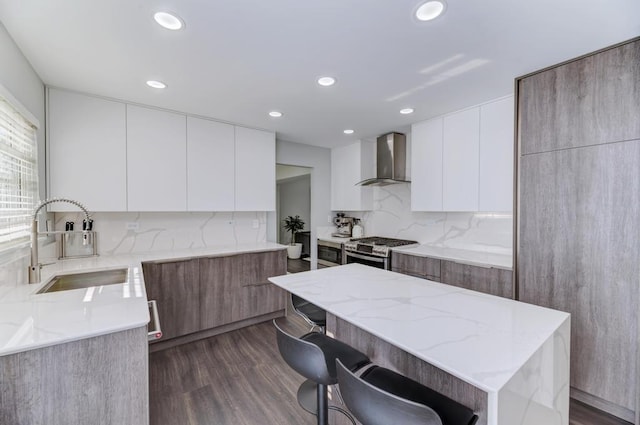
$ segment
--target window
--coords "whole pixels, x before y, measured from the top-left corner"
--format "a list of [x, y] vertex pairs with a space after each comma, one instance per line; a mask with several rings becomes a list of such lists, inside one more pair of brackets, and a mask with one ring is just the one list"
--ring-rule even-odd
[[28, 237], [30, 229], [31, 215], [38, 199], [38, 178], [37, 161], [36, 126], [24, 116], [29, 114], [21, 113], [21, 107], [15, 107], [16, 103], [0, 89], [0, 246], [5, 245], [9, 242]]

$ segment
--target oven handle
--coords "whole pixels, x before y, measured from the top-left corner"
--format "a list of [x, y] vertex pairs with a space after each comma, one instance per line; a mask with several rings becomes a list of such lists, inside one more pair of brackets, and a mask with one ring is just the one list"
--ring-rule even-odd
[[385, 258], [377, 257], [373, 256], [369, 257], [370, 256], [365, 256], [347, 251], [346, 255], [354, 258], [358, 258], [363, 260], [376, 262], [381, 263], [385, 263]]

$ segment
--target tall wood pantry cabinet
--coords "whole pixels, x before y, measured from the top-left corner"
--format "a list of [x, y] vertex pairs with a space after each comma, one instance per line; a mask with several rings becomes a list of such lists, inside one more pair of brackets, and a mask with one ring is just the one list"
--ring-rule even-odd
[[571, 312], [571, 396], [634, 423], [639, 424], [638, 327], [640, 264], [640, 37], [559, 65], [516, 79], [517, 113], [518, 205], [516, 216], [518, 229], [516, 233], [518, 298], [522, 301]]

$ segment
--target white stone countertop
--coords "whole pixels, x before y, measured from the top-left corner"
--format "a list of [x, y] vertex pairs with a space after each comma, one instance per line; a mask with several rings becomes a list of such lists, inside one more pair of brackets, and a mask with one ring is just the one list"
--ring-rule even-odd
[[270, 278], [271, 282], [306, 299], [342, 319], [487, 392], [498, 392], [571, 315], [566, 313], [396, 273], [358, 264], [350, 264], [341, 266]]
[[[284, 245], [268, 243], [227, 245], [191, 250], [181, 250], [114, 256], [101, 256], [88, 258], [61, 260], [44, 267], [40, 284], [19, 284], [14, 286], [0, 285], [0, 356], [87, 338], [143, 326], [150, 321], [141, 263], [148, 261], [174, 260], [286, 249]], [[128, 275], [126, 283], [40, 294], [36, 294], [56, 274], [114, 269], [115, 268], [128, 268]], [[48, 263], [50, 259], [41, 258], [41, 263]]]
[[401, 253], [418, 256], [427, 257], [451, 261], [459, 263], [482, 267], [490, 267], [508, 270], [512, 270], [512, 255], [478, 251], [446, 247], [441, 247], [425, 244], [412, 248], [392, 248], [392, 251], [396, 251]]

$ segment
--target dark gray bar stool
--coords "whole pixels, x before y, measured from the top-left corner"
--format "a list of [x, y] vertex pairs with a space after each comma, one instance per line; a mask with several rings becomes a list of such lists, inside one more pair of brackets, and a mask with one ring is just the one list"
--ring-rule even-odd
[[326, 326], [326, 311], [304, 299], [292, 293], [291, 294], [291, 299], [292, 305], [296, 313], [302, 317], [310, 326], [312, 326], [311, 330], [313, 330], [317, 327], [320, 328], [323, 333]]
[[337, 364], [337, 373], [342, 395], [346, 405], [358, 421], [365, 425], [388, 425], [392, 424], [413, 425], [474, 425], [478, 418], [471, 409], [419, 383], [388, 369], [374, 365], [365, 371], [360, 376], [356, 375], [338, 359]]
[[297, 398], [300, 405], [310, 413], [317, 415], [317, 425], [328, 425], [328, 409], [339, 411], [347, 416], [354, 423], [352, 418], [345, 410], [335, 406], [328, 407], [328, 385], [334, 385], [338, 382], [336, 372], [336, 362], [338, 358], [347, 369], [354, 371], [365, 365], [371, 363], [366, 355], [343, 343], [318, 332], [310, 332], [299, 338], [292, 336], [281, 329], [275, 320], [273, 320], [277, 333], [277, 339], [278, 347], [282, 357], [289, 366], [307, 379], [298, 389]]

